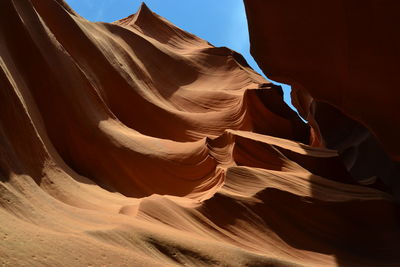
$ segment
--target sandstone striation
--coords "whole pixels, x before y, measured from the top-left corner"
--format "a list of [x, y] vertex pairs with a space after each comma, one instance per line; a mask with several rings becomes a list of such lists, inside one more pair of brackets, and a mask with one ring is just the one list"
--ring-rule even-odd
[[309, 144], [315, 133], [283, 101], [281, 89], [252, 70], [241, 55], [225, 47], [214, 47], [208, 42], [178, 28], [143, 5], [137, 13], [113, 23], [90, 22], [79, 16], [61, 0], [1, 0], [0, 8], [0, 264], [7, 266], [260, 266], [323, 266], [336, 265], [361, 266], [394, 266], [400, 264], [400, 229], [398, 221], [398, 210], [389, 191], [376, 185], [366, 186], [357, 184], [336, 150]]

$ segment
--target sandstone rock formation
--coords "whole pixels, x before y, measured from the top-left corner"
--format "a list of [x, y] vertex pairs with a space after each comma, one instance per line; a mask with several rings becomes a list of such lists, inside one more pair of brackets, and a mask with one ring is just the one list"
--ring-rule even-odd
[[260, 66], [272, 79], [292, 85], [292, 101], [303, 117], [309, 121], [313, 129], [312, 144], [338, 150], [352, 175], [361, 181], [376, 177], [384, 182], [385, 186], [400, 200], [400, 142], [398, 142], [400, 117], [400, 94], [398, 88], [397, 73], [400, 68], [400, 27], [400, 18], [397, 12], [400, 7], [400, 2], [394, 0], [382, 1], [367, 1], [363, 2], [330, 0], [326, 1], [284, 1], [244, 0], [249, 23], [252, 54]]
[[326, 102], [338, 108], [348, 116], [359, 121], [372, 130], [395, 160], [400, 160], [400, 142], [398, 142], [399, 128], [394, 126], [400, 123], [400, 110], [396, 108], [400, 105], [400, 93], [398, 89], [397, 73], [400, 68], [400, 53], [398, 48], [400, 44], [400, 18], [398, 14], [400, 3], [394, 0], [380, 1], [347, 1], [333, 0], [323, 1], [311, 0], [304, 2], [291, 0], [283, 1], [245, 0], [249, 23], [253, 54], [261, 67], [271, 78], [291, 84], [297, 89], [306, 90], [315, 99]]
[[389, 194], [375, 188], [356, 185], [335, 150], [309, 146], [310, 128], [282, 101], [282, 90], [253, 71], [241, 55], [227, 48], [217, 48], [205, 41], [176, 27], [144, 6], [135, 14], [110, 24], [89, 22], [75, 13], [61, 0], [1, 0], [0, 8], [0, 264], [7, 266], [172, 266], [176, 265], [205, 266], [286, 266], [291, 265], [324, 266], [337, 264], [355, 266], [397, 265], [400, 261], [400, 232], [397, 207]]

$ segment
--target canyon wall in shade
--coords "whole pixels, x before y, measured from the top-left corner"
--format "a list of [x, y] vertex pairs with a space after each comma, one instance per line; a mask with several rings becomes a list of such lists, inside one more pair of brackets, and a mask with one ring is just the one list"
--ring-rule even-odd
[[295, 91], [307, 91], [295, 96], [295, 103], [304, 101], [304, 94], [308, 94], [316, 100], [328, 103], [339, 109], [351, 118], [360, 122], [371, 130], [395, 160], [400, 161], [400, 142], [398, 142], [400, 117], [400, 94], [398, 88], [398, 72], [400, 68], [400, 18], [398, 14], [400, 3], [394, 0], [379, 1], [369, 0], [365, 2], [333, 0], [324, 1], [310, 0], [303, 2], [291, 0], [282, 1], [272, 0], [244, 0], [249, 23], [252, 53], [260, 67], [273, 79], [293, 85]]

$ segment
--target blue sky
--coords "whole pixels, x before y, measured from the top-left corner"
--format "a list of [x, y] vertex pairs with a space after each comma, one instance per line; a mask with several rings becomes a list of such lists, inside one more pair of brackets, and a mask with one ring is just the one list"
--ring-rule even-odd
[[[145, 0], [144, 2], [155, 12], [164, 17], [179, 27], [196, 35], [208, 41], [216, 46], [226, 46], [242, 54], [253, 69], [262, 74], [262, 72], [250, 54], [249, 34], [248, 33], [247, 23], [243, 0]], [[96, 21], [111, 22], [128, 16], [136, 12], [143, 1], [139, 0], [65, 0], [77, 13], [91, 21]], [[290, 104], [290, 86], [283, 85], [285, 96], [285, 101]]]

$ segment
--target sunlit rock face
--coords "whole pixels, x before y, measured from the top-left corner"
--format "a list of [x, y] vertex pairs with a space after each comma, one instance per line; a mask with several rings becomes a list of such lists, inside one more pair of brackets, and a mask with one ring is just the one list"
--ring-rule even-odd
[[[359, 185], [336, 149], [311, 146], [318, 134], [299, 118], [283, 101], [281, 88], [274, 85], [252, 70], [241, 55], [227, 48], [216, 48], [205, 41], [178, 28], [143, 5], [137, 13], [113, 23], [92, 23], [79, 16], [61, 0], [1, 0], [0, 8], [0, 263], [6, 266], [168, 266], [180, 265], [199, 266], [284, 266], [288, 265], [323, 266], [332, 265], [365, 266], [394, 265], [399, 262], [400, 234], [396, 207], [386, 187]], [[318, 126], [318, 113], [312, 113]]]

